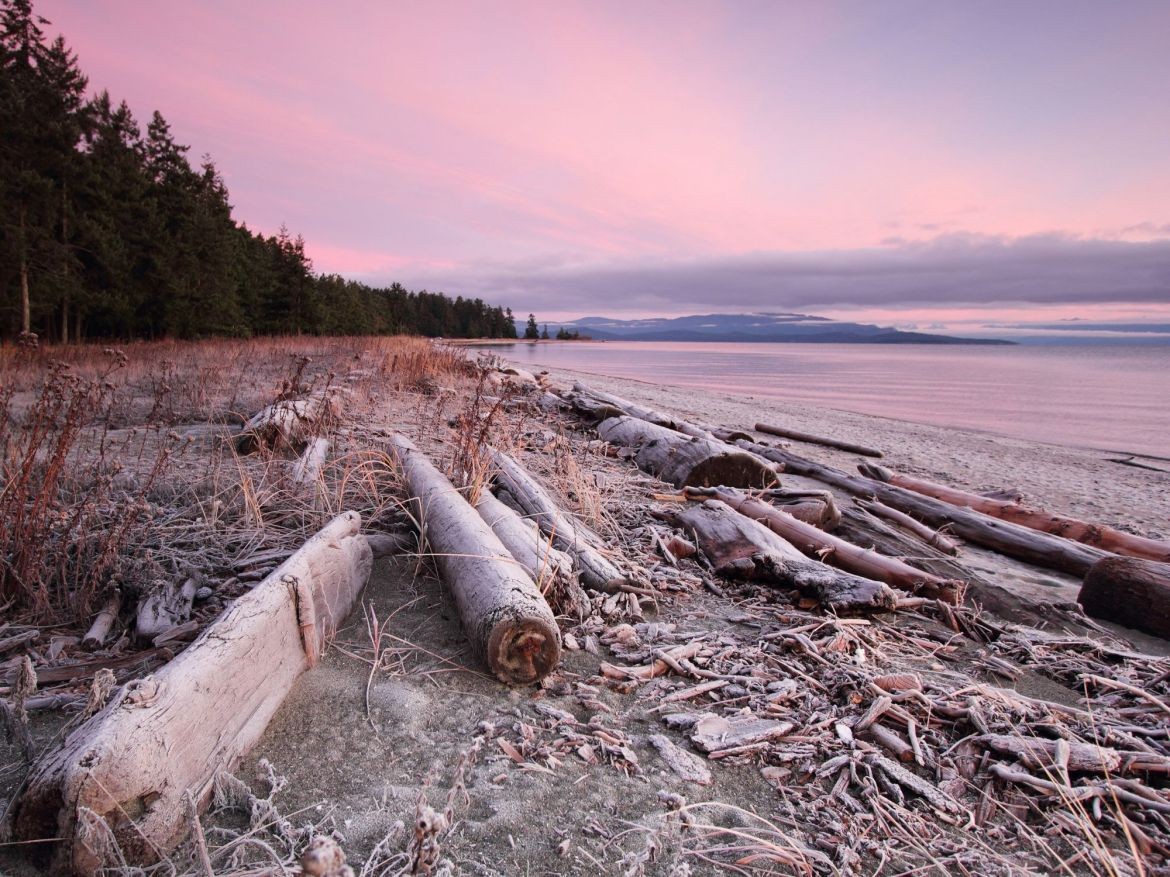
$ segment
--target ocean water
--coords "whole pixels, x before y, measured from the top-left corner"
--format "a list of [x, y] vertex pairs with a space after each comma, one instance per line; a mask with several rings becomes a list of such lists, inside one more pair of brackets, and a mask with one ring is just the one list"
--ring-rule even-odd
[[489, 349], [525, 368], [556, 367], [664, 384], [767, 397], [929, 424], [974, 429], [1048, 443], [1170, 458], [1170, 347], [1087, 346], [975, 346], [642, 342], [574, 342], [494, 345]]

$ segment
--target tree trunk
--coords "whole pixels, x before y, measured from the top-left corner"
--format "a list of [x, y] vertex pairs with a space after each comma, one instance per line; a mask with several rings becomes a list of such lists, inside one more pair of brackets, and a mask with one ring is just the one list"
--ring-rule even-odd
[[527, 684], [540, 680], [556, 666], [560, 655], [560, 634], [550, 607], [521, 564], [511, 555], [485, 521], [453, 486], [407, 438], [392, 434], [389, 446], [403, 473], [413, 501], [412, 506], [444, 580], [454, 596], [465, 632], [474, 649], [499, 679], [509, 684]]
[[658, 517], [694, 532], [702, 549], [717, 573], [729, 578], [753, 580], [797, 588], [812, 595], [828, 608], [838, 611], [889, 610], [896, 604], [896, 594], [883, 583], [851, 574], [807, 558], [796, 548], [766, 527], [717, 500], [708, 501], [677, 510], [657, 512]]
[[962, 581], [945, 580], [893, 558], [865, 549], [818, 529], [767, 503], [736, 490], [721, 488], [688, 491], [688, 495], [713, 496], [737, 511], [760, 523], [805, 554], [862, 577], [879, 581], [909, 591], [959, 604], [965, 585]]
[[1017, 503], [987, 497], [910, 476], [894, 473], [881, 467], [863, 464], [861, 471], [869, 477], [931, 497], [953, 505], [970, 508], [982, 513], [1028, 528], [1073, 540], [1118, 554], [1162, 562], [1170, 562], [1170, 543], [1129, 534], [1104, 525], [1087, 522], [1025, 507]]
[[86, 842], [94, 833], [88, 819], [104, 819], [131, 864], [154, 862], [175, 846], [186, 832], [182, 797], [189, 792], [196, 802], [206, 803], [216, 773], [233, 769], [237, 760], [252, 748], [300, 674], [315, 664], [325, 642], [335, 634], [338, 623], [348, 614], [371, 569], [370, 553], [356, 513], [348, 512], [336, 518], [251, 591], [238, 599], [198, 640], [156, 674], [126, 685], [103, 710], [72, 732], [61, 747], [44, 755], [29, 774], [25, 790], [15, 803], [15, 832], [20, 841], [59, 838], [52, 872], [91, 875], [101, 867], [118, 865], [103, 858], [100, 847]]
[[1078, 599], [1088, 616], [1107, 620], [1170, 640], [1170, 565], [1136, 558], [1107, 557], [1094, 564], [1085, 577]]
[[31, 333], [31, 310], [29, 284], [27, 229], [27, 208], [22, 204], [19, 213], [19, 229], [18, 244], [20, 252], [19, 259], [19, 267], [21, 296], [22, 334], [27, 335]]
[[934, 527], [950, 526], [951, 532], [966, 541], [984, 546], [1016, 559], [1083, 577], [1092, 565], [1107, 554], [1101, 550], [985, 515], [970, 509], [955, 506], [873, 479], [855, 476], [773, 447], [741, 441], [737, 444], [784, 466], [787, 472], [813, 478], [856, 495], [874, 497], [885, 504], [912, 515]]
[[474, 503], [475, 509], [512, 555], [528, 573], [557, 613], [581, 618], [589, 600], [578, 584], [571, 557], [553, 546], [552, 540], [543, 536], [535, 523], [520, 516], [517, 512], [500, 501], [485, 488], [481, 490]]
[[771, 487], [780, 484], [775, 471], [761, 458], [712, 439], [687, 436], [671, 429], [628, 416], [604, 420], [598, 427], [599, 437], [610, 443], [635, 449], [635, 460], [640, 468], [678, 487], [691, 486], [704, 487], [716, 485], [751, 488]]
[[629, 579], [601, 552], [602, 540], [585, 525], [574, 521], [564, 514], [540, 484], [515, 460], [501, 451], [492, 450], [493, 461], [497, 469], [495, 477], [498, 484], [522, 514], [537, 523], [543, 533], [551, 538], [554, 546], [572, 556], [585, 586], [606, 593], [616, 593], [629, 583]]
[[756, 422], [754, 430], [801, 442], [816, 444], [866, 456], [881, 458], [883, 455], [881, 451], [865, 446], [805, 433]]

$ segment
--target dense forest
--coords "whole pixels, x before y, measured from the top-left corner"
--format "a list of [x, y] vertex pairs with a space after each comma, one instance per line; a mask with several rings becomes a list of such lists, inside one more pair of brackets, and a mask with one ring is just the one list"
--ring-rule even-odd
[[54, 341], [114, 338], [241, 336], [264, 334], [414, 334], [462, 337], [517, 337], [511, 311], [481, 301], [405, 289], [398, 284], [379, 289], [338, 276], [315, 274], [302, 238], [284, 230], [269, 238], [234, 220], [225, 182], [208, 155], [194, 168], [162, 115], [155, 111], [144, 132], [125, 102], [115, 103], [106, 92], [87, 98], [88, 80], [62, 37], [48, 41], [44, 29], [48, 22], [34, 13], [30, 0], [0, 0], [0, 337], [13, 338], [24, 332]]

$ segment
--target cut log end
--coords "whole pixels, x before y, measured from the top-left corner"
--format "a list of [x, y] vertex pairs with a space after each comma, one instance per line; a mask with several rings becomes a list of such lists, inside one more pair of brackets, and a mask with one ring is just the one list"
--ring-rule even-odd
[[773, 470], [751, 455], [732, 452], [723, 455], [707, 458], [690, 469], [680, 487], [711, 487], [723, 485], [730, 485], [761, 488], [778, 486], [780, 482], [779, 478]]
[[1110, 621], [1170, 640], [1170, 564], [1117, 556], [1109, 556], [1094, 563], [1084, 578], [1078, 601], [1089, 616]]
[[487, 644], [488, 662], [500, 680], [511, 685], [521, 685], [536, 682], [554, 669], [559, 661], [561, 649], [559, 632], [540, 619], [525, 619], [510, 623], [500, 623], [493, 628]]

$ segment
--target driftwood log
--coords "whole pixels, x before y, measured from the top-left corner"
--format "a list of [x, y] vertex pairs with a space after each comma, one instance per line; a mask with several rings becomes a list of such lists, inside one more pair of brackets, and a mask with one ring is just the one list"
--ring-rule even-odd
[[950, 531], [967, 542], [990, 548], [1008, 556], [1040, 566], [1083, 577], [1096, 561], [1109, 555], [1093, 547], [1024, 527], [965, 508], [956, 506], [871, 478], [855, 476], [774, 447], [739, 441], [739, 445], [784, 466], [786, 472], [816, 479], [857, 496], [874, 497], [884, 504], [909, 514], [934, 527], [949, 527]]
[[185, 622], [190, 616], [197, 587], [196, 579], [188, 577], [180, 583], [173, 581], [164, 582], [147, 596], [140, 600], [136, 611], [135, 634], [140, 640], [151, 640], [160, 635]]
[[677, 417], [639, 404], [618, 396], [575, 382], [572, 394], [568, 395], [569, 400], [578, 411], [597, 420], [603, 420], [614, 416], [627, 415], [695, 437], [728, 441], [737, 438], [751, 439], [750, 434]]
[[916, 537], [927, 545], [947, 555], [954, 556], [960, 552], [956, 542], [938, 530], [931, 528], [906, 514], [876, 501], [868, 501], [859, 499], [855, 501], [860, 508], [876, 517], [884, 519]]
[[121, 610], [123, 599], [121, 591], [115, 590], [110, 596], [97, 615], [82, 640], [81, 644], [82, 648], [88, 651], [93, 651], [101, 647], [104, 643]]
[[305, 399], [285, 400], [269, 405], [251, 417], [235, 437], [236, 450], [244, 454], [252, 453], [262, 448], [273, 448], [288, 447], [300, 453], [320, 430], [322, 423], [335, 412], [332, 398], [320, 395]]
[[880, 458], [884, 455], [881, 451], [865, 446], [770, 425], [756, 422], [754, 430], [804, 443], [816, 444], [866, 456]]
[[526, 571], [554, 609], [561, 613], [580, 617], [588, 604], [588, 599], [578, 584], [571, 556], [554, 547], [550, 538], [543, 536], [535, 523], [522, 517], [519, 513], [499, 500], [485, 488], [474, 501], [474, 507], [512, 556]]
[[771, 487], [779, 484], [779, 478], [768, 462], [755, 455], [713, 439], [685, 435], [671, 429], [631, 416], [609, 418], [598, 425], [598, 434], [604, 441], [633, 449], [635, 461], [640, 468], [678, 487], [722, 485], [751, 488]]
[[356, 513], [348, 512], [336, 518], [251, 591], [238, 599], [195, 643], [157, 673], [126, 685], [104, 709], [72, 732], [61, 747], [50, 752], [34, 765], [13, 810], [16, 838], [27, 842], [53, 838], [51, 873], [92, 874], [100, 868], [120, 864], [103, 858], [104, 845], [87, 842], [102, 837], [93, 820], [103, 820], [130, 863], [152, 863], [175, 846], [185, 833], [184, 795], [205, 805], [216, 773], [233, 769], [237, 760], [252, 748], [300, 674], [315, 664], [324, 645], [351, 608], [371, 569], [370, 553]]
[[526, 684], [540, 680], [558, 664], [561, 648], [559, 630], [549, 605], [523, 566], [512, 556], [481, 516], [411, 441], [394, 433], [388, 445], [400, 468], [412, 498], [413, 514], [425, 533], [426, 540], [444, 580], [455, 600], [464, 630], [474, 650], [500, 680], [509, 684]]
[[1104, 558], [1093, 565], [1085, 577], [1078, 599], [1086, 614], [1170, 640], [1170, 565], [1136, 558], [1114, 556]]
[[886, 556], [897, 558], [940, 579], [960, 581], [984, 586], [988, 584], [973, 570], [965, 566], [953, 557], [924, 542], [908, 530], [891, 526], [871, 513], [872, 503], [858, 503], [858, 508], [847, 508], [843, 510], [841, 520], [834, 530], [834, 534], [857, 546], [875, 551]]
[[861, 577], [884, 582], [895, 587], [954, 603], [960, 602], [966, 584], [961, 581], [945, 580], [891, 557], [864, 548], [828, 533], [752, 496], [724, 487], [705, 489], [687, 489], [688, 495], [716, 498], [742, 514], [763, 525], [803, 553]]
[[496, 470], [495, 479], [501, 490], [501, 498], [506, 498], [526, 517], [535, 522], [543, 533], [550, 537], [555, 547], [567, 553], [573, 558], [582, 583], [587, 587], [606, 593], [615, 593], [630, 584], [630, 579], [614, 565], [603, 552], [601, 538], [582, 523], [573, 520], [561, 510], [541, 485], [515, 460], [504, 452], [493, 450], [492, 457]]
[[1118, 554], [1162, 562], [1170, 562], [1170, 542], [1155, 540], [1120, 531], [1105, 525], [1087, 522], [1027, 507], [1017, 503], [989, 497], [934, 483], [924, 479], [892, 472], [885, 468], [863, 463], [860, 467], [863, 474], [880, 481], [925, 495], [953, 505], [970, 508], [987, 515], [1005, 520], [1021, 526], [1073, 540]]
[[851, 574], [805, 557], [799, 550], [766, 527], [717, 500], [711, 499], [696, 505], [655, 513], [660, 518], [694, 533], [700, 546], [717, 573], [729, 578], [759, 581], [796, 588], [814, 597], [826, 607], [839, 611], [888, 610], [895, 606], [896, 594], [883, 583]]
[[329, 439], [319, 437], [310, 441], [294, 466], [292, 477], [293, 482], [297, 484], [311, 484], [316, 482], [324, 466], [332, 445]]

